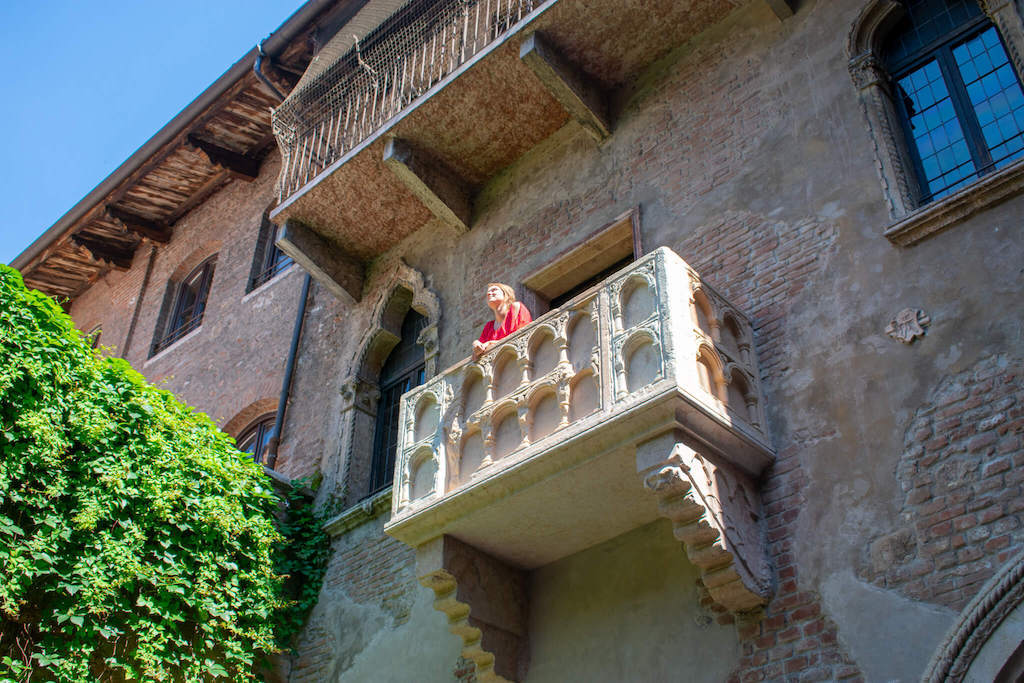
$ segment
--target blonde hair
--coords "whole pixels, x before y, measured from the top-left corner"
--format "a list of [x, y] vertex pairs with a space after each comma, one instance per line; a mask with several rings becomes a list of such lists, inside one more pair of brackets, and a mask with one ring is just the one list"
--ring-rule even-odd
[[510, 286], [504, 283], [492, 282], [493, 283], [488, 283], [486, 289], [490, 289], [492, 287], [498, 287], [505, 294], [506, 302], [510, 305], [517, 301], [514, 289]]

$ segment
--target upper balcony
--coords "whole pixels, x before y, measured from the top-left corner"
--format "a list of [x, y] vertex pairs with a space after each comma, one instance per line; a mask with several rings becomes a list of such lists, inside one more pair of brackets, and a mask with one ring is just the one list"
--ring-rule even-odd
[[764, 409], [750, 323], [672, 251], [662, 247], [508, 337], [475, 362], [463, 361], [402, 397], [392, 516], [385, 531], [415, 548], [447, 535], [514, 567], [531, 570], [666, 515], [689, 550], [724, 604], [740, 611], [762, 603], [767, 587], [759, 520], [757, 478], [774, 459], [765, 430]]
[[279, 246], [340, 296], [359, 299], [363, 265], [435, 218], [462, 232], [472, 227], [475, 195], [490, 179], [570, 121], [600, 140], [613, 133], [617, 107], [653, 63], [743, 5], [764, 1], [781, 13], [787, 0], [646, 0], [642, 9], [612, 0], [369, 0], [321, 50], [287, 100], [273, 112], [274, 131], [284, 160], [279, 185], [280, 204], [270, 215], [286, 228]]

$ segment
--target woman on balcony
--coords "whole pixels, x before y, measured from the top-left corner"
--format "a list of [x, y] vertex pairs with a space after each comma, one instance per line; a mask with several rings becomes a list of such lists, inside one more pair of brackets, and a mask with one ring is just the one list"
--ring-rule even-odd
[[487, 304], [492, 310], [494, 314], [494, 321], [487, 322], [478, 340], [473, 343], [473, 359], [477, 359], [499, 341], [532, 321], [532, 316], [526, 307], [520, 302], [516, 301], [514, 290], [508, 285], [500, 283], [488, 283], [485, 296]]

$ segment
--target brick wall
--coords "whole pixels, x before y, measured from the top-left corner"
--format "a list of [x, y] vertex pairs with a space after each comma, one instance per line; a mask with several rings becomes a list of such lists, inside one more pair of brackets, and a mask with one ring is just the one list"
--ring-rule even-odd
[[[280, 163], [275, 152], [264, 161], [259, 178], [253, 182], [231, 181], [175, 224], [171, 242], [158, 246], [150, 279], [141, 305], [139, 318], [126, 359], [150, 380], [161, 384], [223, 425], [253, 405], [264, 406], [277, 400], [303, 273], [295, 267], [248, 295], [246, 291], [262, 214], [274, 199], [273, 186]], [[103, 343], [114, 346], [114, 352], [121, 355], [125, 337], [149, 257], [149, 247], [139, 248], [130, 271], [107, 275], [75, 301], [70, 312], [79, 326], [104, 324]], [[199, 262], [217, 253], [217, 263], [201, 327], [150, 359], [149, 355], [160, 310], [169, 287]], [[232, 425], [242, 429], [247, 426], [234, 419]]]
[[898, 590], [907, 596], [960, 610], [1024, 541], [1024, 361], [1001, 356], [983, 358], [968, 369], [944, 378], [914, 415], [905, 434], [897, 475], [905, 496], [898, 516], [901, 528], [872, 540], [861, 568], [861, 576], [879, 586]]

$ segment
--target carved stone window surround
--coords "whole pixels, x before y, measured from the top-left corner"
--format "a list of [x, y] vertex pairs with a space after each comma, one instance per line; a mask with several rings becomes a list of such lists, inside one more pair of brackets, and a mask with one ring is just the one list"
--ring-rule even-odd
[[[908, 246], [957, 223], [1024, 190], [1024, 159], [987, 174], [947, 197], [919, 206], [916, 199], [919, 193], [910, 155], [893, 98], [893, 85], [880, 60], [881, 45], [887, 33], [903, 16], [903, 6], [896, 0], [870, 0], [855, 22], [848, 39], [849, 69], [873, 144], [877, 167], [892, 222], [883, 233], [894, 244]], [[976, 0], [1001, 35], [1011, 61], [1019, 77], [1024, 73], [1024, 22], [1014, 0]]]
[[424, 347], [425, 374], [429, 378], [437, 373], [438, 341], [438, 325], [441, 313], [438, 296], [426, 285], [424, 276], [399, 258], [392, 258], [377, 265], [370, 277], [368, 291], [378, 293], [362, 299], [366, 302], [374, 301], [369, 324], [349, 365], [354, 373], [340, 385], [342, 425], [339, 447], [334, 456], [325, 454], [325, 458], [335, 458], [322, 464], [321, 471], [331, 474], [339, 490], [345, 491], [346, 502], [354, 508], [378, 499], [379, 493], [360, 500], [369, 491], [369, 464], [372, 459], [372, 446], [381, 389], [377, 380], [383, 363], [399, 340], [401, 322], [410, 308], [427, 318], [428, 324], [416, 341]]
[[895, 244], [902, 246], [910, 246], [930, 235], [945, 229], [1009, 198], [1024, 190], [1024, 158], [1003, 168], [988, 174], [971, 184], [948, 196], [921, 207], [886, 228], [884, 235]]

